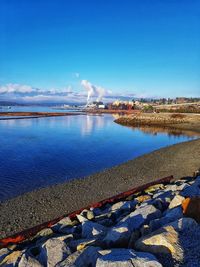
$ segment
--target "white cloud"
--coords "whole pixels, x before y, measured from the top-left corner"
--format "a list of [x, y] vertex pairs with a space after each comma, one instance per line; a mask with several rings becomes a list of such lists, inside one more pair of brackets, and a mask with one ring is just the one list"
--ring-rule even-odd
[[104, 88], [100, 86], [93, 85], [93, 84], [86, 80], [82, 80], [81, 83], [85, 90], [78, 92], [73, 91], [70, 85], [64, 88], [60, 89], [53, 88], [47, 89], [36, 88], [29, 85], [12, 84], [12, 83], [0, 86], [0, 100], [11, 100], [21, 102], [19, 101], [28, 102], [47, 102], [78, 103], [85, 103], [90, 100], [90, 97], [94, 97], [98, 101], [104, 100], [106, 102], [111, 102], [117, 99], [125, 100], [126, 99], [132, 99], [134, 96], [134, 94], [115, 94], [111, 91]]
[[31, 86], [27, 85], [15, 84], [9, 83], [11, 84], [8, 84], [0, 86], [0, 95], [3, 94], [20, 94], [32, 95], [36, 94], [55, 95], [62, 95], [72, 93], [72, 88], [70, 85], [62, 89], [57, 89], [53, 88], [49, 89], [41, 89], [35, 88]]
[[30, 93], [36, 90], [38, 90], [28, 85], [13, 84], [11, 83], [9, 84], [7, 84], [3, 86], [0, 86], [0, 94], [11, 93]]
[[13, 84], [10, 84], [12, 83], [0, 86], [0, 99], [3, 100], [7, 100], [23, 102], [73, 102], [84, 103], [86, 100], [86, 94], [83, 90], [83, 92], [76, 93], [78, 92], [73, 92], [72, 87], [71, 85], [61, 89], [59, 89], [53, 88], [44, 90], [46, 89], [35, 88], [31, 86], [27, 85]]
[[52, 102], [71, 103], [84, 103], [86, 98], [86, 96], [84, 95], [73, 93], [72, 93], [68, 95], [43, 95], [41, 94], [33, 96], [24, 96], [20, 98], [22, 100], [20, 101], [29, 102], [49, 102], [54, 103]]

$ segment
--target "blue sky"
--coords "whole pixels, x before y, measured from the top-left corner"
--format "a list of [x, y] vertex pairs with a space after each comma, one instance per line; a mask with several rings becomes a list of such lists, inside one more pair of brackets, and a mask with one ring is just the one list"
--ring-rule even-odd
[[194, 0], [99, 0], [0, 0], [0, 99], [21, 99], [29, 101], [46, 100], [80, 101], [86, 97], [87, 91], [81, 84], [81, 80], [88, 80], [91, 84], [104, 88], [105, 98], [119, 98], [123, 96], [171, 97], [182, 96], [200, 96], [200, 0]]

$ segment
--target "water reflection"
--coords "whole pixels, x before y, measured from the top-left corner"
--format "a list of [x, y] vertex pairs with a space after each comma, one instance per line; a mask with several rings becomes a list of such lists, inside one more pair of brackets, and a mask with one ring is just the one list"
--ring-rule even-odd
[[110, 122], [109, 121], [105, 119], [103, 115], [94, 115], [96, 116], [90, 115], [86, 115], [83, 119], [85, 123], [82, 124], [81, 131], [82, 135], [88, 135], [92, 132], [96, 131], [105, 127], [106, 127], [106, 124]]
[[[39, 126], [47, 123], [49, 128], [53, 129], [57, 125], [59, 120], [59, 127], [67, 128], [69, 129], [74, 127], [74, 116], [65, 116], [60, 119], [57, 117], [40, 118], [28, 119], [12, 119], [4, 120], [0, 121], [0, 123], [5, 125], [7, 127], [13, 127], [18, 126], [26, 128], [26, 127], [30, 127], [37, 124], [39, 128]], [[104, 128], [109, 124], [110, 124], [111, 120], [115, 120], [121, 116], [119, 114], [105, 115], [91, 115], [88, 114], [84, 115], [78, 115], [76, 119], [77, 125], [77, 129], [81, 134], [82, 136], [89, 135], [94, 132]], [[190, 137], [196, 137], [200, 136], [195, 132], [181, 130], [173, 128], [156, 126], [139, 126], [135, 127], [129, 126], [134, 132], [139, 130], [144, 133], [155, 136], [159, 134], [167, 134], [168, 136], [179, 137], [183, 136]], [[121, 127], [126, 127], [125, 125]]]
[[177, 132], [165, 130], [155, 127], [152, 129], [144, 127], [138, 128], [131, 128], [122, 126], [113, 122], [114, 118], [110, 115], [81, 115], [79, 116], [53, 117], [44, 118], [0, 121], [0, 135], [1, 139], [0, 160], [0, 181], [1, 187], [0, 196], [0, 200], [4, 200], [34, 189], [66, 181], [73, 178], [82, 177], [105, 169], [121, 163], [165, 146], [172, 145], [176, 143], [193, 139], [195, 137]]
[[136, 127], [129, 127], [133, 129], [133, 131], [140, 129], [143, 133], [150, 134], [154, 136], [156, 136], [161, 133], [165, 133], [166, 134], [170, 137], [180, 137], [184, 136], [191, 137], [197, 137], [199, 136], [198, 133], [190, 131], [176, 129], [174, 128], [165, 127], [151, 126], [140, 126]]
[[27, 127], [32, 125], [33, 123], [33, 119], [19, 119], [11, 118], [13, 119], [8, 118], [10, 119], [0, 120], [0, 122], [1, 124], [6, 126], [7, 127], [12, 127], [16, 125], [16, 124], [21, 126], [22, 127]]

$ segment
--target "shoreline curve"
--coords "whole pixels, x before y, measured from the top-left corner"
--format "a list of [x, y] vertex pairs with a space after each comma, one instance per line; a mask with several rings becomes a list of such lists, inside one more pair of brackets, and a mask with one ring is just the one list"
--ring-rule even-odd
[[184, 142], [163, 148], [154, 151], [98, 173], [82, 178], [36, 190], [24, 194], [4, 202], [0, 202], [0, 212], [1, 216], [0, 229], [0, 239], [58, 217], [69, 213], [82, 207], [120, 193], [134, 187], [165, 177], [172, 175], [176, 178], [187, 176], [191, 176], [193, 172], [200, 168], [200, 139]]

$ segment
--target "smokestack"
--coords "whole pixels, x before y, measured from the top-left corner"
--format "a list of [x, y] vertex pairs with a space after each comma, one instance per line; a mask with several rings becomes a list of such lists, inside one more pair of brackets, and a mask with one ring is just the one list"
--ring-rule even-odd
[[87, 95], [87, 104], [89, 104], [90, 97], [94, 94], [94, 89], [92, 85], [89, 81], [85, 80], [83, 80], [82, 79], [81, 84], [86, 90], [88, 94]]
[[98, 96], [96, 100], [98, 102], [102, 101], [102, 99], [105, 94], [105, 89], [101, 87], [97, 87], [96, 89], [98, 94]]
[[93, 96], [97, 96], [96, 102], [97, 100], [98, 102], [102, 100], [102, 99], [105, 94], [105, 89], [99, 86], [96, 86], [92, 84], [88, 81], [87, 80], [83, 80], [82, 79], [81, 84], [86, 90], [88, 94], [87, 95], [87, 104], [88, 106], [91, 97]]

